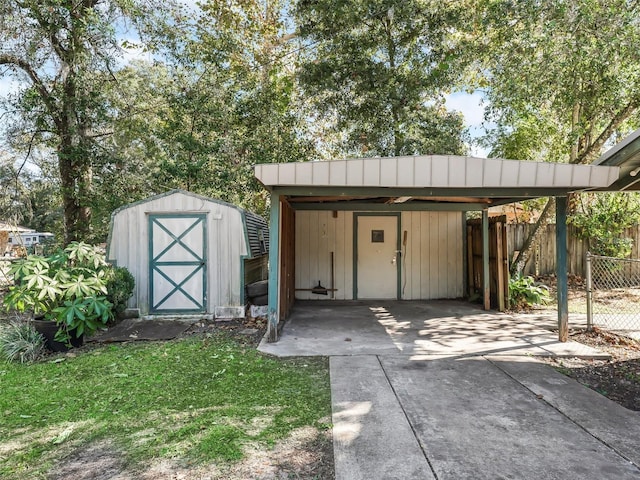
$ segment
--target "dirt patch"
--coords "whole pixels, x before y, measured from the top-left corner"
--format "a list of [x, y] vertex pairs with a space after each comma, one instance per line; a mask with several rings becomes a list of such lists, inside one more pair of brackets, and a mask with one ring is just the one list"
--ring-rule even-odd
[[619, 404], [631, 410], [640, 411], [640, 342], [626, 337], [601, 330], [595, 329], [591, 332], [576, 330], [571, 332], [570, 339], [594, 347], [611, 355], [611, 360], [591, 360], [572, 358], [552, 359], [545, 359], [553, 367], [588, 387], [604, 395]]
[[80, 447], [57, 464], [48, 480], [64, 480], [72, 478], [78, 480], [132, 480], [136, 479], [153, 480], [238, 480], [252, 479], [269, 480], [291, 479], [306, 480], [335, 478], [331, 436], [329, 432], [324, 432], [308, 427], [293, 431], [291, 435], [279, 442], [271, 449], [255, 444], [245, 445], [245, 459], [237, 463], [224, 465], [213, 464], [203, 465], [190, 465], [170, 459], [152, 461], [149, 465], [125, 466], [123, 460], [126, 456], [111, 443], [106, 441]]
[[124, 453], [118, 450], [109, 441], [103, 441], [92, 445], [85, 446], [80, 449], [73, 452], [52, 469], [52, 471], [47, 478], [51, 480], [75, 479], [76, 480], [133, 480], [134, 477], [127, 473], [124, 473]]
[[191, 325], [189, 329], [184, 332], [181, 336], [186, 336], [219, 333], [223, 333], [232, 337], [244, 345], [257, 347], [267, 330], [267, 319], [259, 317], [257, 318], [248, 317], [243, 319], [221, 320], [205, 320], [197, 322]]

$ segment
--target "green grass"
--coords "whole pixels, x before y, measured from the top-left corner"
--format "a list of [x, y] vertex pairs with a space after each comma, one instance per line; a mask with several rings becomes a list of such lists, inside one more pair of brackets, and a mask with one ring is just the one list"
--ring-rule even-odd
[[327, 360], [318, 358], [281, 360], [263, 356], [250, 347], [245, 347], [228, 338], [215, 336], [207, 338], [198, 337], [165, 343], [113, 345], [85, 351], [72, 358], [60, 356], [33, 365], [0, 364], [0, 478], [43, 478], [58, 458], [102, 439], [108, 439], [127, 455], [127, 463], [134, 466], [153, 458], [172, 458], [197, 463], [234, 461], [243, 457], [243, 444], [257, 442], [269, 447], [298, 427], [309, 426], [327, 430], [330, 417], [330, 392]]

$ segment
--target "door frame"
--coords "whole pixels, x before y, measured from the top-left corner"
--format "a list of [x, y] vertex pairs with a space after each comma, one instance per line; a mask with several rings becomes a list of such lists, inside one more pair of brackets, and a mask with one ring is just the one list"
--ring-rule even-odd
[[[203, 313], [207, 313], [207, 289], [208, 269], [207, 240], [208, 236], [207, 225], [207, 213], [179, 213], [150, 213], [148, 217], [148, 240], [149, 284], [149, 314], [161, 314], [165, 313], [169, 314], [182, 313], [186, 314]], [[185, 309], [162, 309], [158, 310], [154, 305], [153, 274], [155, 268], [158, 264], [175, 265], [196, 265], [196, 263], [200, 263], [200, 267], [195, 269], [183, 282], [177, 285], [162, 272], [156, 269], [157, 272], [162, 275], [176, 287], [162, 300], [159, 305], [180, 288], [180, 286], [201, 270], [202, 278], [202, 300], [201, 304], [193, 298], [191, 300], [201, 308]], [[153, 253], [153, 227], [154, 223], [164, 230], [174, 241], [161, 253], [163, 254], [175, 244], [180, 243], [180, 239], [188, 233], [196, 226], [200, 223], [202, 224], [202, 256], [198, 261], [156, 262]], [[195, 220], [192, 226], [177, 236], [173, 233], [168, 231], [165, 226], [155, 221], [157, 218], [191, 218]]]
[[353, 299], [356, 300], [358, 299], [357, 293], [358, 289], [358, 270], [357, 266], [358, 258], [358, 217], [396, 217], [397, 221], [396, 247], [396, 251], [400, 252], [397, 257], [396, 268], [397, 272], [396, 281], [396, 299], [401, 301], [401, 266], [402, 262], [401, 253], [401, 212], [353, 212]]

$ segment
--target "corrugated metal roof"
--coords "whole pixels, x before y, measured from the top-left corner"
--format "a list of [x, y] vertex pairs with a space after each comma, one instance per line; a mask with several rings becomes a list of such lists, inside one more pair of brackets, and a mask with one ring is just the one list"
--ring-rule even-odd
[[366, 187], [465, 189], [504, 188], [566, 189], [570, 191], [588, 188], [606, 187], [618, 179], [618, 168], [613, 166], [580, 165], [454, 156], [427, 155], [398, 157], [372, 158], [255, 165], [255, 175], [265, 186]]
[[252, 258], [263, 256], [269, 253], [269, 230], [266, 221], [261, 217], [249, 211], [245, 211], [245, 223], [247, 231], [247, 236]]
[[615, 166], [620, 168], [619, 175], [615, 182], [604, 188], [599, 188], [599, 190], [614, 191], [636, 191], [640, 190], [640, 129], [638, 129], [607, 151], [599, 158], [594, 163], [594, 165], [609, 166]]
[[182, 195], [202, 200], [204, 202], [210, 202], [237, 210], [242, 215], [244, 226], [246, 239], [248, 243], [251, 258], [259, 257], [268, 253], [269, 249], [269, 239], [268, 224], [266, 220], [254, 213], [232, 204], [218, 199], [208, 197], [180, 189], [174, 189], [169, 191], [143, 199], [139, 201], [124, 205], [113, 211], [111, 217], [111, 221], [107, 243], [109, 246], [111, 244], [114, 218], [121, 212], [128, 209], [174, 195]]

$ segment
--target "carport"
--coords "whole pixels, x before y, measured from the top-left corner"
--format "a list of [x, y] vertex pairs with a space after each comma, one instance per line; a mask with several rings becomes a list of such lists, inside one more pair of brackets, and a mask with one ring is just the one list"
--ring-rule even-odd
[[566, 247], [566, 197], [571, 192], [606, 188], [620, 179], [620, 166], [562, 164], [468, 157], [427, 155], [419, 156], [358, 159], [256, 165], [255, 176], [271, 192], [269, 300], [268, 339], [276, 342], [279, 323], [286, 318], [296, 298], [311, 298], [318, 292], [317, 283], [333, 298], [348, 301], [368, 299], [423, 300], [460, 297], [465, 290], [466, 274], [464, 212], [477, 211], [482, 213], [483, 267], [483, 297], [485, 309], [489, 309], [489, 207], [529, 199], [548, 196], [556, 197], [556, 239], [558, 260], [558, 314], [559, 340], [565, 341], [568, 334]]

